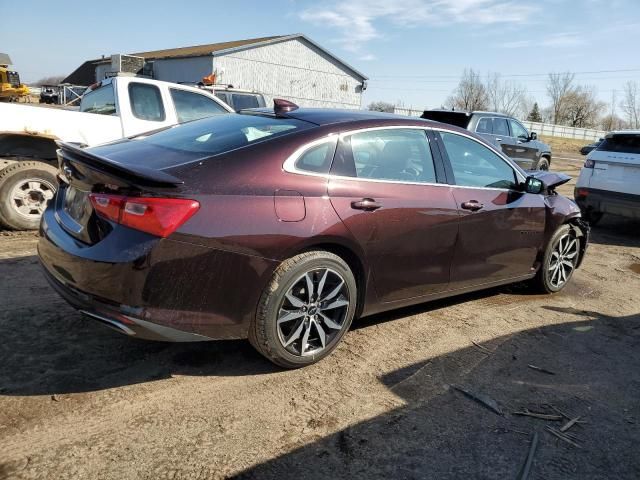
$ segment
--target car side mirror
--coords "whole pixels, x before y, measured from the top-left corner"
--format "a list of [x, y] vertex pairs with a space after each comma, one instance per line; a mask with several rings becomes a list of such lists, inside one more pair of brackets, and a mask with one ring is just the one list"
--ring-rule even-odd
[[537, 194], [542, 193], [545, 187], [544, 183], [540, 180], [534, 177], [530, 176], [526, 179], [524, 186], [524, 190], [526, 193]]
[[531, 140], [537, 140], [538, 136], [537, 138], [537, 133], [535, 132], [531, 132], [529, 138]]

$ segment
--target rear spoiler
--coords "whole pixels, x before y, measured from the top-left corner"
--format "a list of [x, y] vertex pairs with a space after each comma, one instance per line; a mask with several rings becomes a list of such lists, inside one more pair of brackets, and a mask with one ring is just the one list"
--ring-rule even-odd
[[56, 143], [62, 152], [58, 154], [61, 162], [64, 157], [70, 154], [73, 161], [78, 162], [94, 170], [128, 181], [145, 186], [162, 187], [174, 187], [183, 184], [184, 181], [161, 170], [149, 168], [142, 165], [129, 165], [125, 166], [105, 157], [99, 156], [71, 143], [56, 141]]

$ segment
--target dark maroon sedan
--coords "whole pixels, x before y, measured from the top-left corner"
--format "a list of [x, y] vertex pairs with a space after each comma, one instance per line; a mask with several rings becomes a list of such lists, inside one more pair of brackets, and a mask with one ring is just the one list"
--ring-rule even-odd
[[302, 109], [278, 100], [274, 109], [255, 110], [192, 122], [151, 134], [85, 150], [61, 143], [59, 191], [43, 217], [38, 251], [48, 279], [61, 295], [82, 312], [126, 334], [146, 339], [186, 341], [247, 337], [260, 352], [280, 366], [295, 367], [311, 364], [330, 354], [348, 329], [353, 318], [484, 288], [528, 280], [547, 293], [562, 289], [582, 260], [589, 233], [575, 204], [553, 190], [569, 177], [547, 172], [527, 173], [480, 138], [455, 127], [424, 120], [367, 112]]

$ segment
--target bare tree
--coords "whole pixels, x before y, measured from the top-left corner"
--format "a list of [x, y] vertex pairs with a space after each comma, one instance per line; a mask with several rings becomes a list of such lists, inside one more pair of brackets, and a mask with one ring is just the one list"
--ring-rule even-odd
[[629, 81], [624, 85], [623, 92], [624, 97], [622, 102], [621, 107], [627, 117], [627, 121], [630, 128], [634, 128], [636, 129], [640, 128], [640, 87], [637, 81]]
[[393, 113], [395, 108], [393, 104], [387, 102], [381, 101], [377, 101], [379, 102], [374, 102], [370, 103], [367, 109], [371, 111], [385, 112], [389, 113]]
[[621, 130], [629, 127], [628, 125], [623, 119], [616, 115], [607, 114], [601, 118], [599, 124], [599, 128], [606, 131]]
[[563, 97], [562, 117], [560, 119], [560, 123], [575, 127], [580, 127], [585, 128], [590, 127], [594, 127], [597, 123], [601, 113], [606, 107], [605, 103], [597, 100], [594, 88], [590, 87], [579, 86], [566, 93]]
[[547, 93], [552, 103], [551, 107], [552, 115], [552, 123], [557, 124], [562, 123], [562, 119], [565, 114], [564, 110], [566, 105], [566, 101], [567, 97], [570, 93], [575, 92], [575, 88], [573, 84], [575, 78], [575, 74], [567, 72], [565, 73], [553, 73], [549, 74], [547, 89]]
[[488, 103], [491, 110], [513, 116], [517, 113], [521, 106], [525, 97], [526, 89], [521, 85], [513, 81], [503, 81], [499, 73], [495, 73], [488, 76], [485, 89], [486, 88]]
[[472, 69], [465, 69], [458, 85], [452, 94], [447, 100], [448, 106], [455, 109], [472, 111], [473, 110], [485, 110], [488, 106], [488, 98], [486, 88], [480, 78], [480, 75]]

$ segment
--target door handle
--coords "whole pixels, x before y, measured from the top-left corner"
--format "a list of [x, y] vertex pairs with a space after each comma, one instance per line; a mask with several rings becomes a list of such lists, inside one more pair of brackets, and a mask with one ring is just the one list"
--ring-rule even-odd
[[471, 201], [464, 202], [460, 205], [463, 209], [473, 211], [477, 211], [483, 208], [485, 206], [484, 205], [475, 200], [471, 200]]
[[382, 206], [373, 199], [371, 198], [363, 198], [362, 200], [356, 201], [351, 202], [351, 207], [354, 209], [368, 211], [373, 211], [378, 209]]
[[498, 142], [502, 142], [502, 138], [496, 138], [497, 143]]

